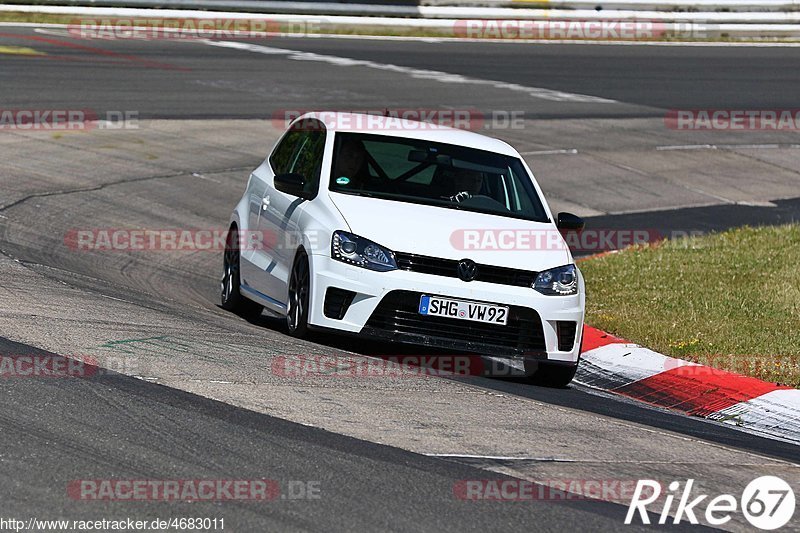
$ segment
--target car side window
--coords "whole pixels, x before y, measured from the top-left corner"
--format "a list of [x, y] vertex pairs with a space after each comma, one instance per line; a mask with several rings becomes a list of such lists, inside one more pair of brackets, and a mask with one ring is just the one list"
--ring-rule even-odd
[[275, 175], [289, 173], [295, 157], [293, 157], [297, 150], [299, 142], [303, 139], [303, 132], [299, 130], [291, 130], [282, 139], [269, 158], [269, 162]]
[[319, 188], [322, 161], [325, 143], [325, 131], [313, 130], [311, 131], [306, 131], [304, 137], [298, 147], [291, 170], [292, 173], [303, 175], [305, 179], [305, 184], [304, 191], [315, 196]]
[[269, 158], [270, 164], [275, 174], [296, 173], [305, 177], [305, 191], [316, 197], [319, 187], [322, 161], [325, 143], [325, 126], [320, 122], [313, 119], [307, 119], [294, 124], [291, 129], [284, 137]]
[[315, 120], [307, 120], [299, 127], [301, 136], [292, 159], [292, 164], [289, 171], [295, 174], [299, 174], [305, 178], [305, 186], [303, 190], [310, 194], [313, 199], [319, 191], [319, 182], [322, 169], [322, 156], [325, 150], [325, 127], [319, 122]]

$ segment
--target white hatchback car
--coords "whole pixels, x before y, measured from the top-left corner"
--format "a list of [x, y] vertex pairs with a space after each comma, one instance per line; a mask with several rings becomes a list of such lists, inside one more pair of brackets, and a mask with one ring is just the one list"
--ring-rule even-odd
[[560, 387], [571, 382], [580, 354], [585, 298], [583, 279], [559, 230], [581, 230], [582, 219], [564, 212], [554, 219], [529, 168], [517, 152], [504, 142], [471, 132], [396, 118], [346, 113], [308, 113], [293, 122], [265, 161], [251, 173], [245, 192], [232, 213], [225, 256], [221, 300], [223, 308], [242, 314], [260, 314], [263, 309], [286, 318], [290, 335], [302, 337], [312, 328], [387, 340], [532, 361], [538, 380]]

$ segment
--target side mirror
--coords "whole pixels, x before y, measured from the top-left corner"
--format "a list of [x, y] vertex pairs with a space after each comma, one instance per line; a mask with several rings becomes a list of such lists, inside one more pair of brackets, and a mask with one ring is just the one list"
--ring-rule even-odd
[[295, 196], [308, 199], [308, 194], [304, 191], [305, 181], [304, 176], [296, 173], [289, 173], [285, 174], [279, 174], [274, 176], [274, 185], [277, 190]]
[[570, 213], [562, 212], [557, 215], [557, 221], [556, 225], [559, 230], [576, 231], [582, 231], [586, 225], [582, 218]]

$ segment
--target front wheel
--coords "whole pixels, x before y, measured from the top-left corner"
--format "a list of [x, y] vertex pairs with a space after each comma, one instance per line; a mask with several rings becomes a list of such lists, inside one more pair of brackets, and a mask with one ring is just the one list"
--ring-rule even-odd
[[223, 260], [223, 275], [221, 281], [221, 307], [246, 318], [257, 318], [263, 310], [263, 306], [244, 297], [240, 292], [241, 281], [240, 276], [240, 257], [238, 231], [233, 227], [228, 233]]
[[578, 364], [568, 365], [539, 362], [535, 371], [528, 379], [535, 384], [555, 388], [566, 388], [572, 381], [576, 373]]
[[542, 361], [526, 360], [524, 364], [528, 381], [534, 384], [555, 388], [566, 388], [574, 378], [583, 352], [583, 335], [581, 339], [578, 359], [574, 365], [550, 363]]
[[288, 290], [287, 324], [290, 335], [299, 338], [305, 337], [308, 331], [308, 320], [310, 285], [310, 273], [307, 255], [301, 251], [295, 259], [292, 270]]

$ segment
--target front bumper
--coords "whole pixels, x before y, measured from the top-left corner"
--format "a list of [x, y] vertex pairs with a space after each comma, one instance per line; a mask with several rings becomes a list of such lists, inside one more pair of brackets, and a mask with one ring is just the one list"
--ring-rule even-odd
[[[584, 313], [583, 296], [583, 278], [579, 277], [579, 293], [572, 296], [545, 296], [528, 287], [516, 287], [476, 281], [465, 282], [460, 279], [405, 271], [376, 272], [335, 261], [326, 255], [312, 255], [311, 260], [312, 281], [309, 325], [393, 341], [506, 357], [525, 357], [569, 363], [578, 362]], [[424, 316], [417, 313], [419, 298], [424, 294], [510, 306], [508, 324], [504, 326], [433, 316]]]

